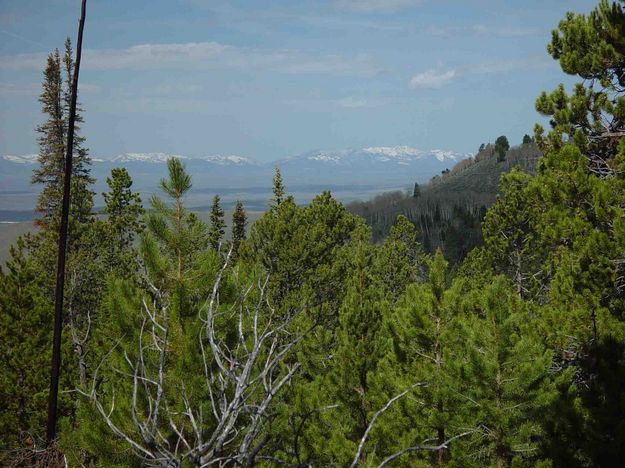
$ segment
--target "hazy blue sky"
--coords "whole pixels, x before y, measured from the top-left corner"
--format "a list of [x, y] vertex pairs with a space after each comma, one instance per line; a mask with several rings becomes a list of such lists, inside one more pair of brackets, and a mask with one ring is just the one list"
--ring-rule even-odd
[[[571, 82], [544, 50], [552, 30], [567, 10], [588, 12], [597, 2], [585, 0], [287, 0], [276, 1], [162, 0], [89, 0], [80, 98], [85, 108], [84, 134], [93, 156], [112, 156], [124, 152], [164, 151], [190, 155], [237, 154], [264, 160], [277, 159], [317, 148], [330, 149], [367, 146], [408, 145], [423, 149], [441, 148], [459, 151], [474, 151], [480, 143], [505, 134], [515, 143], [540, 119], [534, 110], [534, 100], [541, 90], [554, 88], [559, 82]], [[62, 45], [66, 35], [76, 36], [80, 0], [0, 0], [0, 154], [36, 153], [35, 127], [42, 119], [37, 100], [46, 53]]]

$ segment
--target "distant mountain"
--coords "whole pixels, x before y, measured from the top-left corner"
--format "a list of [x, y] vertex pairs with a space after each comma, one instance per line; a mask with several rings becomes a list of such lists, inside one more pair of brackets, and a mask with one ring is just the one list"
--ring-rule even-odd
[[407, 146], [395, 146], [393, 147], [368, 147], [360, 149], [348, 149], [336, 151], [313, 151], [294, 157], [278, 161], [283, 164], [295, 163], [300, 164], [304, 161], [327, 164], [333, 166], [374, 165], [383, 165], [390, 166], [394, 165], [407, 166], [435, 160], [442, 163], [449, 162], [453, 163], [472, 155], [440, 150], [423, 151]]
[[409, 179], [424, 181], [445, 169], [449, 168], [459, 161], [472, 155], [440, 150], [424, 151], [406, 146], [394, 146], [392, 147], [370, 147], [359, 149], [348, 149], [336, 151], [314, 151], [276, 162], [284, 173], [286, 179], [301, 182], [322, 178], [325, 181], [335, 183], [379, 183], [383, 184], [405, 182]]
[[530, 143], [508, 149], [504, 161], [500, 161], [491, 144], [472, 158], [460, 160], [443, 174], [434, 175], [426, 185], [419, 182], [419, 190], [408, 194], [399, 191], [382, 193], [367, 201], [357, 201], [346, 205], [349, 211], [363, 217], [371, 227], [374, 240], [384, 239], [388, 234], [398, 215], [404, 215], [418, 227], [420, 241], [426, 250], [433, 254], [439, 246], [451, 264], [461, 261], [472, 248], [481, 243], [481, 222], [486, 211], [495, 201], [500, 190], [499, 182], [502, 175], [514, 168], [530, 173], [534, 172], [541, 153], [536, 144]]
[[[175, 157], [173, 158], [187, 159], [185, 156], [173, 154], [169, 154], [160, 152], [155, 152], [153, 153], [124, 153], [117, 156], [111, 159], [110, 158], [110, 162], [117, 163], [143, 162], [148, 163], [164, 163], [170, 158]], [[104, 159], [103, 162], [107, 162]]]
[[218, 164], [224, 166], [233, 166], [231, 165], [240, 166], [248, 165], [251, 166], [257, 166], [260, 164], [254, 160], [250, 158], [234, 155], [225, 156], [219, 155], [211, 155], [197, 158], [208, 162]]
[[[165, 163], [169, 158], [178, 158], [187, 161], [204, 161], [208, 163], [216, 164], [222, 166], [258, 165], [257, 162], [250, 158], [234, 155], [222, 156], [224, 155], [212, 155], [196, 157], [191, 157], [175, 154], [171, 154], [159, 152], [152, 152], [150, 153], [124, 153], [108, 160], [114, 163], [130, 163], [139, 162], [159, 164]], [[107, 162], [107, 160], [101, 159], [96, 160], [100, 162]]]
[[37, 163], [38, 154], [29, 154], [27, 155], [6, 155], [2, 157], [3, 160], [14, 163], [21, 164], [33, 164]]
[[[441, 150], [423, 151], [407, 146], [390, 146], [335, 150], [316, 150], [292, 157], [267, 163], [258, 162], [251, 158], [237, 155], [218, 155], [190, 156], [160, 152], [129, 152], [110, 157], [92, 157], [92, 174], [97, 180], [93, 190], [98, 194], [106, 190], [105, 182], [112, 168], [119, 166], [126, 167], [133, 178], [135, 190], [139, 191], [145, 199], [158, 191], [158, 182], [166, 173], [165, 162], [173, 156], [182, 159], [192, 176], [194, 188], [189, 200], [190, 206], [207, 206], [210, 194], [218, 193], [223, 195], [226, 204], [240, 199], [259, 207], [264, 206], [271, 186], [274, 167], [280, 167], [288, 190], [299, 194], [298, 201], [305, 202], [321, 190], [330, 189], [335, 193], [342, 192], [342, 200], [351, 200], [378, 191], [401, 188], [406, 190], [416, 180], [423, 182], [471, 155]], [[5, 155], [0, 158], [0, 210], [31, 209], [38, 189], [30, 184], [33, 166], [37, 163], [37, 155]]]

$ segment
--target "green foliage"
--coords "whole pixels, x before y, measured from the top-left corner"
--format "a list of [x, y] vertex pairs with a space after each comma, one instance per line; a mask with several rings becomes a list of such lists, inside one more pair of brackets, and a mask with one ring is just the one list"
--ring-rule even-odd
[[552, 354], [550, 350], [546, 350], [532, 329], [534, 320], [526, 305], [521, 302], [503, 278], [499, 277], [482, 293], [478, 295], [472, 305], [473, 312], [462, 318], [455, 333], [463, 338], [463, 352], [456, 357], [456, 372], [465, 385], [457, 387], [469, 408], [470, 425], [480, 430], [460, 443], [464, 452], [460, 457], [472, 460], [479, 465], [518, 466], [524, 462], [534, 464], [540, 457], [539, 445], [544, 434], [541, 424], [544, 411], [557, 396], [550, 377]]
[[[405, 443], [408, 446], [419, 443], [423, 440], [434, 440], [438, 446], [457, 434], [457, 428], [462, 426], [461, 412], [457, 402], [457, 397], [453, 392], [460, 382], [454, 380], [451, 368], [453, 361], [453, 335], [450, 328], [458, 312], [456, 304], [457, 300], [455, 291], [447, 291], [446, 284], [447, 263], [439, 250], [434, 258], [430, 260], [428, 277], [424, 285], [409, 285], [397, 306], [390, 323], [397, 362], [401, 370], [400, 377], [403, 387], [415, 382], [421, 382], [425, 384], [418, 392], [416, 397], [419, 403], [405, 403], [404, 410], [412, 428]], [[431, 462], [441, 464], [449, 460], [449, 451], [442, 448], [431, 453]]]
[[210, 216], [209, 243], [212, 249], [218, 252], [225, 232], [224, 212], [220, 205], [220, 196], [214, 195], [212, 202]]
[[147, 278], [158, 288], [162, 289], [171, 295], [173, 314], [178, 315], [190, 316], [195, 313], [189, 301], [199, 300], [198, 295], [207, 291], [209, 286], [201, 278], [206, 278], [205, 263], [215, 256], [211, 251], [207, 250], [209, 241], [207, 227], [184, 207], [183, 197], [191, 189], [191, 179], [179, 159], [173, 158], [167, 161], [169, 177], [161, 180], [161, 187], [170, 200], [170, 204], [155, 196], [151, 200], [151, 210], [146, 217], [146, 229], [140, 239], [140, 255], [146, 267]]
[[276, 207], [280, 205], [284, 201], [285, 197], [285, 189], [282, 178], [280, 169], [276, 166], [273, 181], [273, 185], [272, 189], [273, 197], [271, 202], [270, 207]]
[[596, 8], [587, 15], [570, 13], [558, 24], [558, 29], [553, 31], [548, 51], [559, 64], [565, 73], [578, 76], [587, 81], [576, 84], [572, 93], [568, 94], [562, 84], [550, 93], [543, 92], [536, 102], [536, 109], [542, 114], [550, 117], [551, 130], [546, 136], [542, 127], [537, 125], [535, 129], [536, 141], [547, 151], [558, 151], [566, 143], [574, 143], [590, 161], [590, 170], [602, 176], [614, 174], [617, 169], [613, 158], [625, 128], [625, 97], [623, 93], [625, 62], [625, 41], [622, 34], [625, 17], [621, 2], [609, 2], [602, 0]]
[[380, 286], [387, 294], [390, 301], [395, 302], [404, 291], [407, 286], [412, 283], [421, 282], [424, 278], [424, 272], [425, 254], [419, 242], [417, 228], [406, 217], [399, 215], [387, 238], [379, 249], [374, 261], [374, 273], [379, 279]]
[[[219, 196], [213, 199], [210, 229], [183, 205], [192, 180], [179, 159], [168, 160], [168, 177], [160, 182], [166, 200], [154, 196], [137, 247], [135, 238], [143, 227], [141, 202], [125, 169], [113, 169], [105, 197], [107, 220], [93, 218], [86, 154], [79, 139], [73, 230], [69, 247], [62, 390], [62, 419], [60, 444], [70, 464], [98, 466], [204, 466], [208, 464], [322, 466], [375, 466], [392, 457], [392, 466], [619, 466], [624, 458], [625, 299], [625, 141], [622, 137], [625, 35], [623, 4], [602, 2], [588, 16], [568, 14], [554, 33], [548, 50], [566, 72], [586, 79], [569, 96], [563, 86], [538, 98], [537, 109], [551, 118], [551, 132], [536, 131], [536, 145], [527, 134], [522, 146], [510, 149], [504, 136], [411, 194], [392, 194], [349, 208], [365, 217], [372, 229], [325, 191], [304, 207], [286, 195], [278, 168], [270, 207], [246, 234], [246, 215], [239, 201], [233, 216], [232, 259], [218, 251], [225, 231]], [[40, 440], [46, 406], [55, 233], [67, 99], [66, 88], [73, 67], [69, 42], [63, 60], [58, 52], [48, 59], [41, 102], [48, 119], [40, 128], [40, 166], [34, 178], [44, 186], [40, 200], [43, 231], [20, 240], [0, 278], [0, 449], [36, 446]]]
[[241, 201], [237, 200], [232, 217], [232, 249], [235, 259], [238, 255], [241, 242], [246, 239], [247, 217]]
[[[110, 277], [104, 294], [99, 323], [93, 335], [97, 345], [92, 348], [97, 364], [97, 390], [101, 404], [115, 403], [114, 422], [119, 429], [141, 440], [131, 416], [132, 408], [133, 380], [128, 378], [137, 368], [136, 360], [141, 357], [148, 373], [158, 366], [161, 358], [154, 347], [147, 352], [142, 349], [143, 340], [163, 344], [167, 361], [163, 383], [175, 397], [197, 398], [199, 389], [198, 379], [203, 375], [199, 350], [196, 346], [200, 322], [198, 316], [204, 300], [211, 290], [220, 261], [213, 250], [208, 249], [207, 227], [183, 206], [183, 197], [191, 187], [191, 179], [178, 159], [169, 159], [168, 164], [169, 178], [161, 180], [161, 187], [170, 200], [170, 204], [155, 196], [151, 201], [152, 209], [146, 217], [146, 229], [141, 235], [138, 255], [145, 268], [138, 281], [123, 280], [123, 275]], [[125, 465], [127, 461], [127, 447], [111, 436], [110, 427], [102, 420], [94, 402], [85, 399], [79, 407], [79, 417], [84, 421], [74, 440], [93, 457], [106, 465]], [[141, 413], [136, 417], [149, 420], [151, 412], [147, 399], [137, 410]], [[170, 427], [159, 419], [155, 422], [161, 431], [172, 431]], [[171, 411], [178, 411], [183, 400], [171, 400]], [[150, 395], [150, 388], [141, 386], [142, 398]]]
[[[54, 230], [58, 229], [62, 197], [66, 147], [66, 138], [71, 90], [71, 79], [73, 72], [73, 62], [71, 44], [68, 38], [65, 44], [65, 52], [62, 59], [58, 49], [48, 56], [42, 86], [42, 92], [39, 99], [46, 121], [36, 129], [39, 134], [39, 166], [33, 173], [32, 182], [43, 186], [39, 196], [36, 209], [42, 217], [37, 221], [42, 227]], [[84, 137], [80, 136], [80, 124], [83, 120], [80, 114], [80, 109], [77, 109], [73, 150], [72, 179], [70, 213], [70, 232], [75, 234], [79, 232], [79, 227], [89, 219], [93, 205], [93, 193], [88, 189], [93, 180], [90, 176], [90, 161], [87, 151], [83, 146]]]
[[107, 216], [104, 226], [106, 230], [106, 263], [109, 271], [120, 277], [127, 277], [135, 270], [136, 258], [133, 247], [136, 237], [144, 229], [141, 220], [144, 213], [139, 194], [132, 191], [132, 179], [125, 168], [112, 168], [111, 176], [106, 179], [109, 191], [102, 194], [106, 205], [104, 211]]
[[495, 144], [494, 150], [498, 157], [498, 161], [501, 162], [506, 159], [506, 154], [510, 147], [507, 137], [502, 135], [496, 139]]
[[499, 180], [503, 174], [515, 168], [531, 174], [535, 171], [536, 162], [541, 154], [536, 145], [533, 143], [512, 148], [507, 152], [506, 160], [502, 163], [498, 161], [490, 145], [472, 159], [463, 160], [444, 178], [419, 187], [420, 194], [417, 198], [398, 192], [382, 194], [367, 202], [354, 202], [348, 205], [349, 212], [363, 217], [372, 228], [374, 240], [379, 242], [389, 235], [390, 230], [398, 215], [403, 215], [418, 227], [419, 240], [427, 253], [434, 254], [437, 248], [441, 248], [446, 258], [454, 265], [458, 265], [471, 250], [482, 243], [481, 222], [487, 209], [495, 202], [500, 189]]
[[24, 244], [21, 238], [11, 250], [11, 259], [7, 265], [7, 271], [0, 272], [0, 435], [0, 450], [14, 449], [22, 445], [34, 445], [42, 440], [46, 412], [49, 379], [51, 329], [48, 324], [52, 308], [44, 293], [40, 276], [23, 252]]
[[[340, 308], [335, 351], [333, 355], [333, 368], [329, 376], [332, 400], [339, 405], [338, 409], [323, 415], [336, 421], [331, 425], [328, 461], [346, 465], [352, 460], [358, 443], [364, 434], [371, 420], [372, 415], [390, 396], [384, 392], [385, 382], [383, 367], [383, 360], [388, 348], [384, 340], [380, 338], [384, 316], [388, 314], [388, 303], [384, 300], [381, 288], [375, 284], [374, 269], [372, 268], [373, 250], [367, 239], [358, 238], [350, 251], [350, 264], [353, 272], [347, 283], [345, 296]], [[383, 439], [375, 438], [378, 444], [383, 443]], [[391, 382], [386, 381], [387, 389]]]

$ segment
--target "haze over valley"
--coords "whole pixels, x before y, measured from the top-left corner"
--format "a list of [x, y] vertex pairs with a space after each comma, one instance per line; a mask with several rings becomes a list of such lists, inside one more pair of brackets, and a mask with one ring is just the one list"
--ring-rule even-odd
[[[377, 193], [393, 190], [411, 190], [415, 182], [423, 183], [471, 155], [442, 150], [425, 151], [407, 146], [388, 146], [337, 150], [314, 150], [292, 157], [270, 162], [260, 162], [252, 158], [234, 155], [189, 156], [159, 152], [147, 153], [125, 153], [111, 157], [93, 156], [92, 161], [92, 175], [95, 179], [96, 206], [103, 204], [100, 193], [106, 190], [106, 179], [113, 167], [126, 167], [133, 179], [133, 188], [139, 192], [145, 201], [158, 192], [158, 181], [166, 175], [166, 160], [171, 157], [180, 158], [192, 176], [194, 189], [187, 199], [189, 206], [200, 210], [209, 206], [211, 197], [218, 193], [222, 198], [225, 207], [231, 208], [237, 200], [241, 200], [251, 210], [264, 210], [270, 197], [271, 181], [275, 167], [280, 167], [286, 184], [298, 203], [306, 203], [322, 190], [329, 190], [343, 202], [369, 198]], [[39, 188], [30, 183], [33, 168], [38, 164], [37, 155], [3, 155], [0, 159], [0, 221], [30, 220]]]

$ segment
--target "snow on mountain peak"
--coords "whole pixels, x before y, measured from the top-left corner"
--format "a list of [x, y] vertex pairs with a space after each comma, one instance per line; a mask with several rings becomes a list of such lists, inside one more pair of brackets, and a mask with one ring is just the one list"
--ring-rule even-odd
[[166, 162], [169, 158], [188, 159], [184, 156], [180, 155], [170, 154], [159, 152], [155, 152], [151, 153], [124, 153], [119, 155], [112, 159], [112, 161], [117, 162], [141, 162], [158, 163], [162, 163]]
[[363, 148], [363, 151], [370, 154], [375, 154], [382, 155], [394, 158], [406, 156], [414, 156], [418, 157], [423, 155], [423, 151], [408, 146], [402, 145], [403, 146], [384, 147], [386, 146], [378, 147], [371, 147]]
[[2, 160], [3, 159], [10, 162], [21, 164], [36, 164], [38, 161], [38, 154], [29, 154], [27, 155], [6, 155], [2, 156]]
[[[441, 150], [439, 149], [435, 149], [431, 151], [431, 153], [437, 159], [442, 162], [442, 161], [449, 160], [455, 161], [459, 160], [458, 155], [458, 154], [452, 151]], [[462, 155], [460, 159], [464, 158], [463, 157]]]
[[230, 155], [226, 156], [220, 155], [210, 155], [204, 157], [198, 158], [209, 162], [214, 163], [221, 165], [245, 165], [247, 164], [254, 165], [258, 164], [250, 158], [245, 157], [236, 155]]
[[307, 157], [307, 159], [317, 161], [337, 163], [341, 160], [342, 153], [340, 152], [319, 151]]

